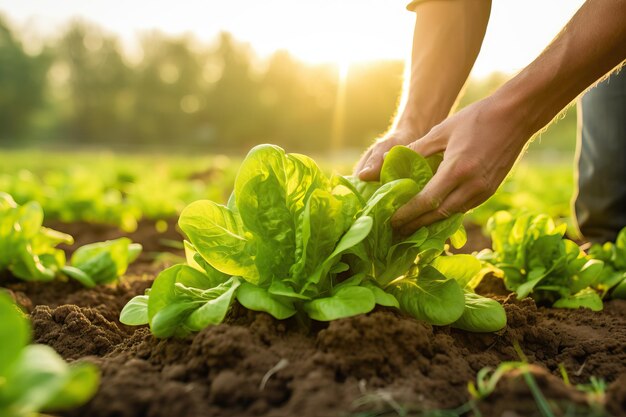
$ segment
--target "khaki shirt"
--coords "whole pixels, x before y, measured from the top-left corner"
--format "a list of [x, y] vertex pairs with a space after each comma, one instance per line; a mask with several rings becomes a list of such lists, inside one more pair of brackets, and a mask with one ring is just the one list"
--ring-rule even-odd
[[416, 8], [419, 4], [424, 3], [428, 1], [435, 1], [433, 0], [412, 0], [411, 2], [407, 4], [406, 9], [414, 12]]

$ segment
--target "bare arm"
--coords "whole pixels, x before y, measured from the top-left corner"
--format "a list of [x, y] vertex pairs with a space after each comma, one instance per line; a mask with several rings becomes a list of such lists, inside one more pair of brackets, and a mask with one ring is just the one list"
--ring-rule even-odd
[[425, 156], [444, 151], [444, 159], [437, 173], [421, 193], [400, 209], [392, 220], [394, 226], [407, 232], [449, 216], [453, 213], [466, 211], [480, 204], [493, 194], [513, 165], [530, 137], [548, 123], [578, 95], [604, 75], [620, 64], [626, 57], [626, 0], [588, 0], [575, 15], [552, 43], [527, 67], [488, 98], [472, 104], [435, 127], [424, 137], [408, 146]]
[[421, 4], [417, 7], [409, 82], [398, 116], [389, 132], [383, 139], [369, 149], [356, 166], [355, 172], [364, 180], [377, 180], [382, 163], [383, 154], [396, 144], [406, 145], [421, 137], [448, 116], [469, 74], [481, 47], [488, 21], [491, 7], [491, 0], [458, 0], [456, 1], [434, 1]]

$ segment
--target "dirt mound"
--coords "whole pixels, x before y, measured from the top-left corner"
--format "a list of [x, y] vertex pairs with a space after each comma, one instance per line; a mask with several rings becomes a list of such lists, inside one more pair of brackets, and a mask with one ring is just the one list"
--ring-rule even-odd
[[[536, 368], [535, 377], [544, 395], [553, 402], [556, 410], [568, 404], [582, 407], [586, 401], [583, 395], [556, 377], [558, 364], [563, 362], [573, 383], [587, 382], [591, 374], [612, 382], [626, 374], [626, 360], [620, 356], [619, 347], [626, 347], [626, 320], [621, 302], [610, 302], [605, 313], [537, 308], [532, 300], [517, 300], [510, 296], [504, 303], [509, 319], [509, 327], [498, 334], [472, 334], [454, 329], [432, 327], [388, 309], [309, 328], [300, 326], [295, 320], [279, 322], [262, 313], [253, 313], [237, 307], [232, 311], [227, 323], [207, 328], [196, 335], [180, 340], [156, 340], [145, 328], [137, 331], [104, 357], [95, 359], [103, 371], [103, 381], [99, 392], [91, 402], [67, 416], [200, 416], [205, 415], [238, 416], [256, 415], [271, 416], [333, 416], [365, 410], [389, 410], [399, 405], [406, 410], [457, 407], [469, 400], [467, 384], [480, 368], [518, 359], [513, 344], [518, 342], [529, 359], [552, 373]], [[493, 395], [484, 405], [484, 415], [498, 416], [510, 411], [526, 416], [536, 412], [535, 401], [523, 380], [513, 376], [502, 379]], [[625, 399], [618, 382], [610, 386], [607, 396], [616, 410]], [[574, 356], [575, 346], [581, 347], [586, 357]], [[580, 332], [573, 327], [578, 321], [583, 323]]]
[[90, 307], [96, 310], [108, 320], [118, 323], [119, 314], [124, 305], [135, 295], [142, 294], [152, 285], [154, 273], [151, 278], [145, 275], [130, 275], [121, 278], [120, 283], [116, 285], [100, 286], [94, 289], [86, 288], [76, 281], [28, 282], [12, 279], [0, 284], [11, 291], [15, 300], [30, 313], [35, 307], [41, 305], [53, 308], [64, 305], [75, 305], [81, 307]]
[[475, 289], [476, 293], [487, 296], [500, 296], [505, 297], [509, 295], [510, 291], [506, 289], [503, 279], [496, 277], [491, 273], [486, 275]]
[[[28, 283], [5, 277], [0, 281], [31, 314], [35, 342], [49, 344], [67, 359], [84, 359], [98, 364], [103, 376], [98, 393], [88, 404], [63, 416], [119, 417], [290, 416], [314, 417], [321, 416], [372, 415], [377, 412], [419, 414], [420, 409], [455, 409], [470, 400], [467, 385], [482, 367], [496, 367], [503, 361], [519, 361], [516, 344], [535, 367], [532, 374], [556, 412], [568, 406], [584, 407], [585, 396], [561, 380], [559, 367], [562, 363], [572, 384], [587, 383], [592, 375], [607, 381], [606, 409], [618, 417], [626, 416], [626, 301], [608, 301], [603, 312], [584, 310], [557, 310], [538, 306], [530, 299], [518, 300], [503, 287], [501, 278], [487, 277], [476, 290], [504, 304], [509, 326], [494, 334], [474, 334], [447, 327], [434, 327], [417, 321], [392, 309], [380, 308], [369, 314], [326, 323], [292, 320], [278, 321], [263, 313], [255, 313], [235, 305], [224, 322], [183, 339], [158, 340], [144, 327], [125, 327], [118, 322], [119, 312], [130, 298], [145, 291], [162, 267], [143, 262], [133, 264], [120, 285], [87, 289], [74, 282]], [[501, 380], [493, 394], [478, 406], [484, 416], [537, 416], [536, 402], [523, 378], [513, 372]], [[78, 245], [122, 236], [121, 231], [79, 223], [56, 228], [80, 238]], [[151, 225], [142, 223], [132, 239], [143, 244], [147, 252], [164, 250], [163, 237], [180, 240], [172, 224], [164, 236]]]
[[52, 347], [66, 359], [76, 359], [86, 356], [93, 355], [102, 356], [109, 352], [126, 337], [126, 333], [115, 324], [106, 319], [94, 309], [88, 308], [83, 308], [73, 305], [66, 305], [53, 309], [47, 306], [37, 306], [30, 315], [33, 329], [33, 342], [46, 344]]

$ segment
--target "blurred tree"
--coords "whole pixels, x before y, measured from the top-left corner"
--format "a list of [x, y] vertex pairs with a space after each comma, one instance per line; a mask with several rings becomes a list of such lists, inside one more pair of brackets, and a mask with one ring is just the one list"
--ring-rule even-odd
[[400, 61], [381, 61], [377, 62], [364, 63], [351, 66], [347, 76], [346, 108], [347, 106], [345, 137], [344, 144], [353, 147], [362, 147], [371, 143], [374, 138], [383, 134], [390, 125], [395, 113], [400, 97], [402, 88], [404, 63]]
[[203, 69], [206, 58], [200, 53], [194, 51], [191, 38], [187, 37], [169, 38], [162, 34], [155, 32], [142, 39], [143, 58], [135, 70], [135, 80], [133, 90], [134, 104], [132, 108], [133, 121], [131, 127], [135, 140], [142, 144], [155, 143], [174, 143], [206, 139], [202, 129], [202, 110], [206, 108], [206, 90], [202, 82]]
[[14, 142], [23, 137], [28, 133], [29, 122], [34, 113], [43, 103], [47, 72], [50, 64], [50, 55], [44, 51], [36, 55], [30, 55], [25, 52], [22, 44], [16, 37], [0, 15], [0, 143]]
[[[76, 142], [109, 146], [168, 146], [185, 150], [190, 146], [211, 151], [245, 151], [257, 143], [274, 142], [292, 151], [323, 152], [340, 146], [363, 149], [388, 128], [395, 113], [402, 89], [403, 61], [377, 61], [352, 65], [346, 73], [331, 64], [313, 65], [300, 62], [286, 51], [280, 51], [265, 59], [257, 58], [248, 44], [238, 42], [230, 33], [221, 33], [212, 45], [202, 45], [188, 35], [173, 37], [155, 31], [141, 37], [142, 54], [128, 63], [118, 38], [91, 24], [79, 21], [72, 22], [64, 33], [42, 52], [34, 55], [26, 53], [18, 37], [0, 18], [0, 144], [36, 136], [59, 143]], [[575, 112], [570, 110], [558, 123], [552, 125], [530, 148], [573, 150], [576, 129]], [[470, 79], [459, 101], [459, 108], [485, 97], [505, 82], [510, 76], [497, 73], [482, 79]]]
[[123, 59], [118, 41], [114, 36], [106, 35], [98, 28], [76, 20], [68, 29], [56, 45], [56, 58], [52, 74], [59, 74], [56, 91], [62, 110], [62, 132], [69, 140], [87, 143], [96, 143], [105, 144], [128, 139], [128, 124], [133, 122], [129, 110], [133, 99], [131, 89], [132, 72]]
[[282, 144], [291, 150], [306, 151], [323, 149], [329, 146], [333, 100], [337, 89], [334, 72], [331, 68], [307, 66], [296, 60], [287, 51], [279, 51], [270, 57], [261, 82], [260, 95], [263, 116], [262, 125], [262, 134], [271, 141]]
[[204, 114], [208, 121], [215, 130], [215, 136], [222, 146], [247, 148], [263, 140], [259, 136], [262, 118], [261, 114], [260, 87], [258, 74], [254, 73], [252, 51], [246, 46], [235, 41], [230, 33], [221, 33], [218, 37], [216, 48], [209, 55], [207, 65], [209, 76], [213, 82], [208, 94], [207, 108]]

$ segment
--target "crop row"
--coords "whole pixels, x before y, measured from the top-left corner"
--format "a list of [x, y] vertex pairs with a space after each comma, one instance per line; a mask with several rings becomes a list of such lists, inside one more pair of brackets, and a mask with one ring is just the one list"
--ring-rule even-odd
[[[434, 325], [448, 325], [472, 332], [495, 332], [506, 326], [506, 316], [500, 303], [473, 292], [486, 274], [502, 278], [507, 288], [521, 298], [530, 296], [540, 303], [560, 308], [588, 308], [601, 311], [604, 297], [626, 298], [626, 229], [622, 230], [616, 242], [592, 246], [587, 254], [564, 236], [566, 225], [556, 225], [549, 215], [495, 213], [486, 224], [494, 245], [474, 255], [450, 255], [447, 242], [458, 248], [466, 242], [462, 215], [455, 215], [406, 236], [394, 232], [390, 225], [391, 215], [424, 187], [437, 168], [437, 160], [424, 158], [405, 147], [392, 148], [385, 160], [379, 182], [362, 182], [356, 178], [325, 174], [310, 157], [286, 153], [276, 146], [262, 145], [251, 150], [236, 175], [234, 190], [225, 206], [209, 200], [197, 200], [182, 210], [178, 224], [188, 239], [184, 243], [187, 261], [163, 270], [146, 293], [135, 297], [122, 309], [120, 321], [130, 325], [148, 325], [156, 337], [182, 336], [223, 321], [234, 300], [246, 308], [267, 313], [280, 320], [296, 316], [300, 322], [334, 320], [369, 312], [377, 305], [393, 308]], [[42, 281], [75, 279], [87, 287], [115, 283], [142, 249], [125, 238], [86, 245], [74, 251], [69, 263], [57, 245], [72, 242], [71, 236], [43, 227], [43, 208], [35, 201], [18, 205], [9, 194], [0, 193], [0, 269], [18, 279]], [[40, 409], [57, 409], [82, 403], [92, 395], [98, 382], [97, 371], [89, 365], [68, 366], [48, 347], [28, 344], [29, 332], [26, 318], [6, 296], [0, 294], [0, 309], [5, 320], [0, 324], [0, 337], [11, 342], [0, 345], [0, 409], [2, 415], [24, 416]]]

